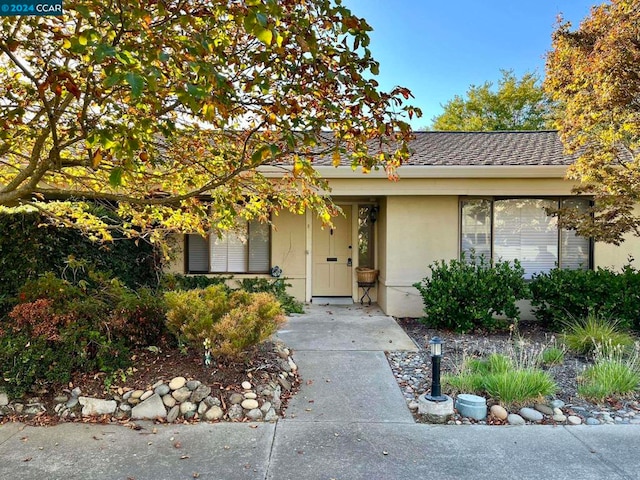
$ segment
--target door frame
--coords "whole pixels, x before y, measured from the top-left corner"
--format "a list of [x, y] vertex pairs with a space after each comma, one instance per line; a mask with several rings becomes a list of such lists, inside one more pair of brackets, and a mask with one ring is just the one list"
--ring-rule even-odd
[[[354, 273], [359, 261], [357, 253], [358, 229], [358, 213], [357, 211], [358, 205], [363, 202], [351, 201], [342, 202], [336, 199], [335, 203], [344, 209], [351, 208], [351, 237], [352, 245], [356, 245], [352, 248], [351, 293], [350, 297], [355, 301], [357, 300], [357, 284], [356, 277]], [[305, 214], [306, 222], [306, 283], [305, 287], [306, 293], [306, 301], [310, 303], [312, 299], [313, 275], [313, 224], [314, 216], [308, 209]]]

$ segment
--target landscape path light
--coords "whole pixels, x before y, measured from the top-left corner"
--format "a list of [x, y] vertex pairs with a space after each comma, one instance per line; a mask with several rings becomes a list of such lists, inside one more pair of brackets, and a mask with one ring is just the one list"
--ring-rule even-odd
[[441, 384], [440, 380], [441, 374], [441, 361], [444, 341], [440, 337], [436, 336], [429, 341], [432, 365], [432, 375], [431, 394], [427, 397], [432, 401], [441, 402], [447, 400], [447, 397], [442, 395], [441, 390]]
[[440, 380], [440, 376], [441, 362], [444, 342], [441, 338], [436, 336], [429, 341], [429, 347], [431, 355], [432, 367], [432, 381], [430, 394], [424, 393], [418, 397], [418, 412], [424, 420], [430, 423], [445, 423], [453, 416], [454, 412], [453, 399], [446, 395], [442, 395]]

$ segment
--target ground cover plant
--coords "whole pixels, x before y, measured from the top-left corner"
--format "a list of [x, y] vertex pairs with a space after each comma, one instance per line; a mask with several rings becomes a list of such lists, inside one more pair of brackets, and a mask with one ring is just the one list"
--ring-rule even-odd
[[623, 349], [610, 347], [606, 350], [596, 349], [596, 358], [594, 364], [585, 369], [578, 379], [578, 393], [586, 399], [600, 403], [604, 402], [607, 398], [622, 397], [628, 396], [636, 392], [640, 384], [640, 365], [638, 361], [638, 343], [631, 355], [625, 354]]
[[628, 333], [623, 330], [615, 319], [607, 318], [591, 314], [583, 319], [573, 319], [566, 323], [566, 328], [563, 338], [567, 347], [579, 354], [584, 355], [590, 355], [599, 350], [603, 355], [613, 351], [623, 350], [634, 345], [634, 338]]
[[[555, 393], [557, 386], [549, 374], [533, 365], [518, 364], [518, 362], [514, 357], [499, 353], [493, 353], [484, 359], [472, 358], [463, 363], [458, 374], [450, 374], [443, 376], [443, 384], [460, 393], [473, 393], [486, 395], [506, 405], [518, 405], [538, 400], [544, 397]], [[462, 391], [461, 387], [470, 388]]]

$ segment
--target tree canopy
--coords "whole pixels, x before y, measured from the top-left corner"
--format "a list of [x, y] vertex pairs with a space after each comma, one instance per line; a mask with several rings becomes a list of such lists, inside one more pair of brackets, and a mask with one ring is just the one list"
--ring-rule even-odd
[[[4, 17], [0, 29], [0, 206], [31, 205], [63, 223], [86, 227], [98, 237], [109, 238], [112, 226], [99, 211], [83, 202], [90, 199], [114, 210], [124, 222], [118, 225], [130, 234], [148, 234], [158, 240], [166, 230], [207, 232], [230, 228], [237, 216], [267, 220], [272, 212], [285, 208], [298, 213], [310, 208], [327, 220], [334, 211], [331, 201], [322, 193], [327, 187], [312, 169], [314, 157], [328, 154], [336, 164], [346, 158], [364, 170], [385, 167], [390, 177], [408, 154], [406, 144], [411, 131], [402, 116], [421, 114], [406, 102], [411, 93], [401, 86], [388, 93], [380, 91], [375, 79], [379, 66], [368, 49], [370, 25], [341, 5], [340, 0], [145, 0], [65, 1], [63, 16]], [[282, 166], [282, 178], [266, 178], [259, 168], [266, 163]]]
[[542, 85], [538, 76], [533, 73], [526, 73], [518, 79], [512, 71], [502, 70], [502, 77], [498, 82], [496, 91], [492, 82], [486, 82], [479, 86], [471, 85], [466, 93], [465, 97], [457, 95], [443, 106], [444, 110], [442, 114], [433, 118], [431, 130], [454, 131], [488, 131], [511, 130], [539, 130], [551, 128], [552, 106], [544, 92]]
[[640, 220], [636, 206], [640, 196], [640, 0], [611, 0], [611, 2], [592, 8], [590, 15], [573, 31], [570, 23], [560, 23], [553, 37], [552, 51], [548, 55], [545, 89], [563, 108], [557, 124], [567, 152], [577, 155], [577, 159], [569, 171], [569, 177], [581, 182], [575, 192], [592, 194], [596, 200], [594, 206], [590, 211], [565, 215], [565, 225], [576, 227], [580, 234], [613, 243], [620, 243], [627, 231], [640, 236]]

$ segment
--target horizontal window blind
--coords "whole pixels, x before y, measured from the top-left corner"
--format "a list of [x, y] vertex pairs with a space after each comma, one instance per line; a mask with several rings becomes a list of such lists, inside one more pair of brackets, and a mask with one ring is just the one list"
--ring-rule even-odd
[[188, 273], [195, 272], [207, 272], [209, 268], [209, 250], [208, 239], [196, 234], [187, 235], [187, 246], [188, 258], [187, 265]]
[[216, 273], [268, 273], [270, 266], [270, 226], [257, 221], [248, 222], [243, 220], [236, 230], [227, 232], [222, 238], [212, 237], [210, 244], [210, 271]]
[[547, 215], [545, 209], [557, 206], [557, 202], [552, 200], [530, 199], [509, 199], [494, 201], [494, 258], [508, 261], [519, 260], [525, 271], [525, 278], [531, 278], [532, 273], [547, 272], [554, 268], [558, 261], [558, 234], [556, 218]]
[[251, 221], [248, 226], [249, 228], [249, 246], [248, 250], [249, 254], [249, 272], [268, 272], [270, 268], [270, 252], [269, 246], [270, 244], [269, 225], [256, 221]]

